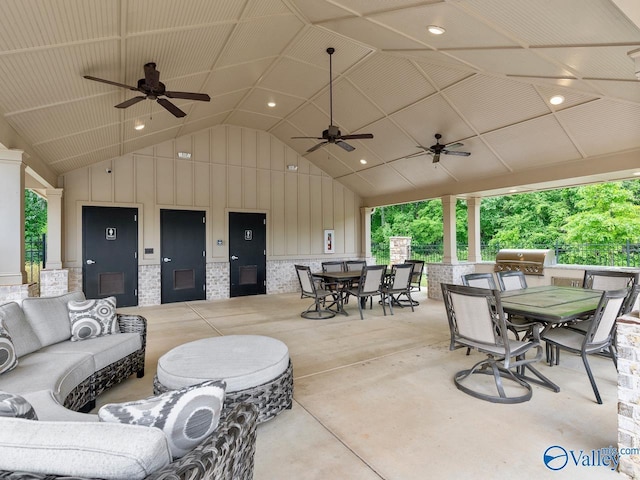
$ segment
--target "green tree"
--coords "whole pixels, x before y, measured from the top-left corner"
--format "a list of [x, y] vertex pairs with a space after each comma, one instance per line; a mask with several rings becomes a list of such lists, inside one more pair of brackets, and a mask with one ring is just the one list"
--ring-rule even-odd
[[47, 205], [46, 201], [31, 190], [25, 190], [25, 239], [39, 238], [46, 232], [47, 224]]

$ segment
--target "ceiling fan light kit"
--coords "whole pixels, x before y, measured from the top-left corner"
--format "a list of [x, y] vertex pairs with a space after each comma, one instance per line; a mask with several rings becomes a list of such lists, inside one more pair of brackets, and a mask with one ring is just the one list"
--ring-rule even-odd
[[329, 84], [330, 94], [330, 124], [327, 129], [323, 131], [321, 137], [290, 137], [293, 139], [308, 139], [323, 140], [322, 142], [318, 143], [307, 150], [306, 153], [311, 153], [328, 144], [336, 144], [348, 152], [355, 150], [355, 148], [344, 140], [355, 139], [372, 139], [373, 135], [369, 133], [359, 134], [342, 135], [338, 127], [333, 124], [333, 109], [332, 72], [332, 56], [336, 49], [329, 47], [326, 51], [329, 55], [329, 60], [330, 80]]
[[145, 77], [138, 80], [136, 87], [87, 75], [83, 78], [139, 92], [143, 94], [129, 99], [114, 106], [118, 108], [124, 109], [136, 104], [146, 99], [155, 100], [164, 108], [179, 119], [187, 114], [179, 108], [165, 97], [209, 102], [210, 98], [208, 94], [188, 92], [167, 91], [165, 84], [159, 81], [160, 72], [156, 68], [156, 63], [150, 62], [144, 65], [144, 69]]

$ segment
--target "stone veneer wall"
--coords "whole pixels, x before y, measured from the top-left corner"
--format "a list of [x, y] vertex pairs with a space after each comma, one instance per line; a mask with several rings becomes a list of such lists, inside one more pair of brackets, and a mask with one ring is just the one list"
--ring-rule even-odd
[[[295, 269], [295, 265], [302, 265], [309, 266], [313, 272], [318, 272], [322, 270], [321, 264], [323, 260], [297, 259], [299, 260], [283, 260], [267, 261], [267, 294], [291, 293], [300, 291], [300, 286]], [[350, 260], [346, 258], [331, 258], [331, 261]]]
[[83, 289], [82, 282], [82, 268], [78, 267], [68, 268], [68, 286], [69, 292], [77, 291], [81, 291]]
[[61, 295], [69, 292], [69, 273], [67, 269], [63, 269], [49, 270], [45, 269], [40, 271], [40, 297], [49, 297]]
[[140, 265], [138, 268], [138, 306], [160, 305], [161, 301], [161, 269], [159, 264], [153, 265]]
[[640, 449], [640, 311], [634, 311], [619, 318], [617, 324], [618, 376], [618, 434], [619, 472], [631, 479], [640, 479], [640, 454], [629, 455], [627, 449]]
[[208, 263], [206, 271], [206, 299], [209, 300], [230, 298], [230, 270], [228, 262], [218, 262], [216, 263]]
[[390, 237], [389, 241], [390, 251], [390, 265], [398, 264], [402, 264], [407, 259], [411, 259], [411, 245], [412, 237]]
[[442, 291], [440, 285], [441, 283], [456, 284], [462, 284], [461, 276], [475, 271], [475, 263], [448, 264], [436, 263], [429, 263], [427, 266], [428, 290], [428, 297], [432, 299], [442, 300]]
[[20, 303], [25, 298], [39, 296], [39, 286], [36, 282], [31, 284], [11, 285], [0, 286], [0, 304], [14, 301]]

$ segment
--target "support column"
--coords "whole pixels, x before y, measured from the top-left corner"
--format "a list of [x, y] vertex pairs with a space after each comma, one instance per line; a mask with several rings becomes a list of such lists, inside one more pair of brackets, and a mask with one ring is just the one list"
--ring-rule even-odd
[[478, 263], [482, 261], [481, 254], [481, 245], [480, 210], [481, 198], [475, 197], [467, 198], [467, 212], [468, 216], [467, 220], [468, 224], [468, 262], [473, 263]]
[[443, 263], [448, 264], [458, 264], [457, 251], [456, 224], [456, 204], [457, 200], [455, 196], [452, 195], [442, 196], [443, 213], [444, 247]]
[[21, 285], [26, 284], [24, 235], [24, 186], [25, 166], [22, 160], [23, 150], [0, 150], [0, 192], [2, 192], [2, 200], [0, 204], [0, 224], [4, 233], [0, 236], [0, 281], [0, 286]]
[[61, 256], [62, 250], [62, 199], [63, 189], [46, 189], [47, 203], [47, 255], [45, 268], [51, 270], [62, 269], [62, 264]]
[[363, 245], [364, 247], [364, 257], [368, 264], [371, 263], [375, 263], [375, 259], [372, 260], [371, 243], [371, 215], [375, 212], [375, 208], [365, 207], [361, 207]]

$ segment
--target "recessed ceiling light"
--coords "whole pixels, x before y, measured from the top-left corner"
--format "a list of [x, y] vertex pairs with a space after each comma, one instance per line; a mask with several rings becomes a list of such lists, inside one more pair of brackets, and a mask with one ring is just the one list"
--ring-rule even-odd
[[633, 175], [636, 176], [640, 176], [640, 171], [636, 172], [634, 172]]
[[367, 164], [367, 160], [365, 159], [360, 159], [360, 163], [364, 165], [365, 164]]
[[440, 35], [445, 33], [445, 29], [441, 27], [434, 25], [428, 25], [427, 28], [428, 32], [434, 35]]
[[139, 131], [145, 128], [145, 124], [143, 123], [137, 123], [134, 125], [134, 129]]
[[518, 189], [511, 189], [510, 188], [509, 193], [517, 193], [518, 191]]
[[267, 104], [268, 107], [273, 108], [276, 106], [276, 102], [272, 101], [269, 101]]
[[554, 95], [556, 96], [552, 96], [549, 101], [552, 105], [559, 105], [563, 103], [565, 99], [562, 95]]

